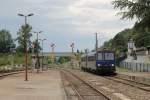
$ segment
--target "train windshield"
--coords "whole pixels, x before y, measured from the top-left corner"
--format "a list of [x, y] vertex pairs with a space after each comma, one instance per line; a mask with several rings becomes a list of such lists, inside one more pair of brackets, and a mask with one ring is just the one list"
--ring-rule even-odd
[[103, 56], [102, 53], [98, 53], [98, 60], [103, 60]]
[[105, 60], [114, 60], [114, 53], [106, 53], [104, 54]]

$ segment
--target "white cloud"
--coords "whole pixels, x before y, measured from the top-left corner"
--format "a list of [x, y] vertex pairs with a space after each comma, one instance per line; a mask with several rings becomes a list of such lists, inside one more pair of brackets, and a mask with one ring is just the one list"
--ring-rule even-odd
[[[22, 23], [20, 22], [21, 20], [23, 24], [23, 19], [19, 18], [16, 13], [26, 13], [24, 14], [30, 13], [30, 12], [35, 14], [33, 17], [28, 19], [28, 23], [29, 21], [31, 25], [33, 25], [34, 30], [42, 30], [47, 33], [51, 33], [44, 36], [49, 38], [49, 41], [53, 40], [60, 41], [62, 42], [64, 38], [64, 40], [69, 41], [74, 39], [81, 38], [81, 42], [80, 47], [84, 47], [84, 46], [86, 42], [83, 42], [86, 36], [87, 37], [91, 37], [92, 34], [96, 32], [103, 33], [103, 40], [107, 40], [111, 38], [118, 32], [124, 29], [125, 28], [131, 28], [134, 23], [134, 21], [131, 22], [127, 21], [120, 21], [119, 16], [116, 16], [116, 10], [114, 10], [112, 4], [111, 5], [112, 0], [1, 0], [0, 7], [1, 18], [0, 16], [1, 27], [7, 27], [11, 29], [10, 31], [16, 32], [16, 26], [18, 26]], [[58, 39], [58, 36], [62, 36], [60, 37]], [[91, 40], [86, 40], [87, 42]], [[11, 23], [9, 22], [11, 19]]]

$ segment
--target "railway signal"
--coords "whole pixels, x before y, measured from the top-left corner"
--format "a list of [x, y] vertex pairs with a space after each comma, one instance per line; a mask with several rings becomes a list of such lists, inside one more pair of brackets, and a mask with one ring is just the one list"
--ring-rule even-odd
[[70, 46], [72, 49], [72, 53], [74, 53], [74, 48], [75, 44], [73, 42]]
[[38, 39], [42, 41], [42, 72], [43, 70], [43, 56], [44, 58], [43, 53], [43, 42], [47, 39]]
[[72, 50], [71, 62], [71, 66], [74, 66], [75, 59], [74, 50], [75, 44], [73, 42], [70, 46]]
[[38, 37], [41, 32], [42, 34], [42, 31], [37, 32], [33, 31], [35, 32], [32, 32], [37, 34], [37, 41], [36, 45], [37, 49], [37, 55], [36, 53], [37, 59], [37, 73], [39, 73], [40, 65], [39, 57], [39, 53], [38, 48], [39, 50], [38, 46], [38, 42], [39, 44], [38, 39], [39, 41]]
[[52, 63], [54, 63], [55, 55], [54, 50], [56, 46], [54, 43], [51, 43], [50, 47], [52, 48], [52, 54], [51, 55]]

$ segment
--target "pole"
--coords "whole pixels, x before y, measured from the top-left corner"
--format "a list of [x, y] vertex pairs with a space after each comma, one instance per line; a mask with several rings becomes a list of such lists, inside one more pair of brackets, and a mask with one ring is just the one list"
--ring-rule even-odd
[[72, 47], [72, 55], [74, 52], [74, 47]]
[[37, 34], [37, 44], [36, 42], [37, 46], [36, 44], [37, 54], [36, 52], [37, 60], [37, 67], [36, 65], [37, 69], [37, 73], [39, 73], [40, 65], [39, 56], [38, 43], [39, 43], [38, 40], [38, 34], [42, 32], [43, 31], [38, 31], [40, 32], [33, 32]]
[[54, 45], [52, 48], [52, 62], [54, 65]]
[[39, 39], [42, 43], [42, 71], [44, 71], [43, 60], [44, 57], [43, 52], [43, 42], [47, 39]]
[[[39, 73], [39, 66], [40, 68], [39, 63], [39, 57], [38, 50], [38, 46], [37, 49], [37, 73]], [[38, 31], [37, 33], [37, 47], [38, 45]]]
[[[28, 67], [27, 63], [28, 65], [27, 57], [28, 59], [28, 55], [27, 42], [27, 33], [25, 29], [25, 33], [23, 34], [25, 34], [24, 38], [25, 42], [24, 44], [25, 50], [25, 81], [28, 81]], [[17, 15], [25, 18], [25, 27], [27, 27], [27, 17], [33, 16], [35, 14], [31, 13], [27, 15], [19, 14]]]
[[98, 33], [96, 33], [96, 40], [95, 49], [97, 53], [98, 50]]
[[[25, 30], [25, 53], [26, 51], [25, 58], [25, 64], [26, 68], [25, 77], [25, 81], [28, 81], [28, 64], [27, 66], [28, 62], [27, 63], [28, 56], [27, 43], [27, 34]], [[25, 28], [27, 25], [27, 16], [25, 16]]]
[[43, 39], [42, 41], [42, 72], [43, 70]]

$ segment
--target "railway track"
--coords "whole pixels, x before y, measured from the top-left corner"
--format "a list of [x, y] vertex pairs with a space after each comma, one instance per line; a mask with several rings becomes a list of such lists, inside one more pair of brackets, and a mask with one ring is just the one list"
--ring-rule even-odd
[[78, 97], [79, 100], [111, 100], [106, 96], [102, 93], [102, 92], [98, 90], [87, 82], [83, 80], [79, 77], [71, 72], [70, 71], [62, 70], [61, 73], [65, 78], [70, 83], [72, 88], [75, 92]]
[[147, 92], [150, 92], [150, 85], [142, 83], [140, 83], [130, 80], [117, 77], [107, 77], [105, 76], [104, 78], [114, 81], [118, 83], [120, 83], [134, 87]]
[[14, 72], [4, 73], [0, 73], [0, 78], [4, 78], [4, 77], [12, 75], [21, 73], [23, 71], [16, 71]]

